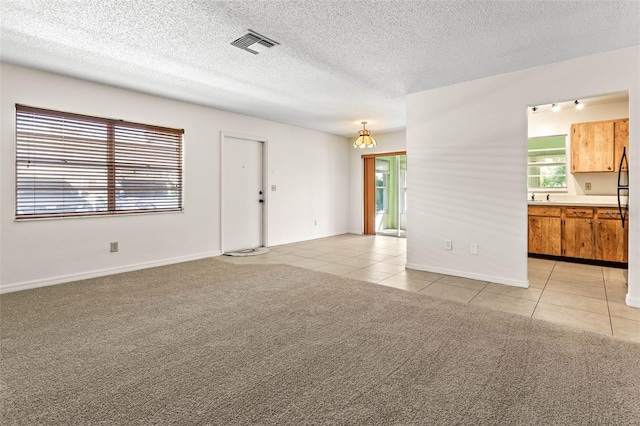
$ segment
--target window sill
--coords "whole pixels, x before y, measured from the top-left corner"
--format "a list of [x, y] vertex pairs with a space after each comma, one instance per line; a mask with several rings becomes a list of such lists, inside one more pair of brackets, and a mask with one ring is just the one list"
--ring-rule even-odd
[[107, 212], [96, 214], [81, 214], [75, 215], [53, 216], [22, 217], [14, 217], [14, 222], [32, 222], [39, 221], [58, 220], [81, 219], [95, 218], [116, 217], [121, 217], [144, 216], [163, 214], [184, 213], [184, 208], [180, 209], [162, 211], [128, 212], [121, 212], [117, 213]]

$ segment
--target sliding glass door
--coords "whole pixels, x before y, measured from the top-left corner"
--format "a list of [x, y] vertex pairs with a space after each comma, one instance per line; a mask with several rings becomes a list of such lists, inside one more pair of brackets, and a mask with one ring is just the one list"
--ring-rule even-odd
[[407, 166], [406, 155], [393, 155], [391, 156], [380, 156], [375, 158], [375, 233], [379, 235], [386, 235], [402, 237], [406, 237], [406, 172]]

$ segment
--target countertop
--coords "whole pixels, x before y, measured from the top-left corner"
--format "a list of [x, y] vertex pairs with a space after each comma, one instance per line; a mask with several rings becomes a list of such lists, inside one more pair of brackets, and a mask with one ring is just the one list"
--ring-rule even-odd
[[617, 202], [578, 202], [546, 201], [528, 201], [528, 206], [533, 206], [570, 207], [596, 207], [611, 208], [613, 207], [618, 208]]
[[616, 195], [574, 195], [554, 193], [549, 193], [550, 200], [546, 201], [547, 193], [541, 193], [537, 192], [535, 195], [536, 200], [531, 202], [531, 193], [527, 194], [528, 205], [532, 206], [541, 205], [579, 207], [605, 207], [607, 208], [618, 207], [618, 200]]

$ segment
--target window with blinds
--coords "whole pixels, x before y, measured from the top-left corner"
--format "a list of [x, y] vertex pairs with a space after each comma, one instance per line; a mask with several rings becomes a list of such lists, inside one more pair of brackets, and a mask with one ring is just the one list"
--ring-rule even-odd
[[16, 219], [34, 218], [181, 211], [183, 207], [183, 130], [47, 110], [20, 105], [16, 105]]

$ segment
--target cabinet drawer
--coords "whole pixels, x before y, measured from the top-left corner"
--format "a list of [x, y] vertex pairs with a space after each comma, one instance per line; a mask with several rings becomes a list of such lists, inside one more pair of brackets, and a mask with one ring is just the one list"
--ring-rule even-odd
[[528, 216], [534, 216], [557, 217], [561, 217], [561, 207], [533, 206], [529, 206], [528, 211]]
[[598, 219], [614, 219], [619, 220], [622, 218], [618, 209], [598, 209], [597, 211]]
[[565, 216], [567, 217], [588, 218], [592, 218], [593, 216], [593, 209], [589, 208], [566, 208], [565, 211]]

